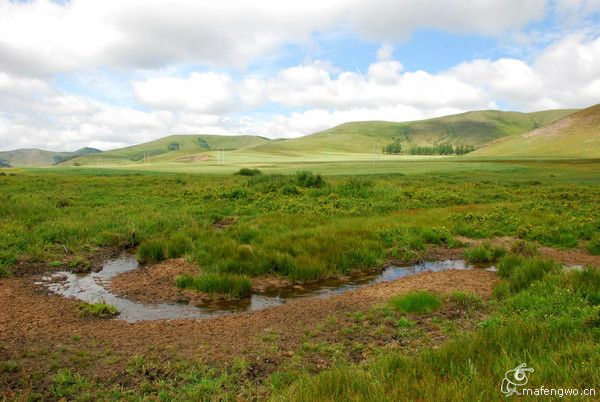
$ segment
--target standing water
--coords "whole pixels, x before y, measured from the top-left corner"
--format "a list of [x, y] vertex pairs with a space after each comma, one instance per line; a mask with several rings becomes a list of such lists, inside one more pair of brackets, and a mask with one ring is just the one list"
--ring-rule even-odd
[[139, 269], [139, 264], [133, 255], [123, 254], [117, 258], [106, 261], [100, 271], [82, 275], [78, 275], [64, 271], [43, 277], [37, 284], [43, 286], [52, 292], [63, 296], [75, 298], [89, 303], [104, 302], [115, 306], [121, 314], [116, 318], [131, 322], [165, 319], [190, 319], [214, 317], [236, 312], [253, 311], [284, 304], [287, 300], [305, 297], [325, 297], [350, 291], [367, 285], [395, 280], [404, 277], [430, 271], [436, 272], [454, 269], [472, 269], [462, 260], [449, 260], [421, 263], [406, 267], [390, 266], [377, 273], [354, 275], [342, 280], [325, 280], [303, 286], [296, 286], [251, 295], [249, 300], [221, 305], [217, 308], [198, 307], [186, 304], [169, 304], [165, 303], [149, 304], [138, 303], [116, 295], [111, 292], [109, 287], [111, 279], [121, 273]]

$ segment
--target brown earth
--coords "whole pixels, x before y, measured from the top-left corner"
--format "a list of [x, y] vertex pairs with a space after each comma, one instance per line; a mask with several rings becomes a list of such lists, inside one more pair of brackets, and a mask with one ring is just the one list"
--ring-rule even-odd
[[[472, 292], [489, 299], [496, 277], [494, 273], [480, 270], [462, 271], [457, 270], [435, 273], [427, 273], [362, 288], [355, 291], [326, 298], [314, 298], [298, 299], [281, 306], [258, 311], [200, 320], [151, 321], [130, 323], [116, 319], [102, 320], [81, 317], [78, 308], [80, 302], [54, 295], [47, 295], [32, 284], [31, 278], [0, 279], [0, 351], [0, 361], [23, 361], [19, 372], [7, 380], [9, 384], [2, 385], [3, 390], [24, 387], [23, 382], [44, 381], [39, 379], [39, 373], [51, 373], [53, 361], [50, 357], [65, 356], [61, 365], [70, 366], [76, 365], [77, 369], [101, 382], [117, 383], [128, 362], [135, 355], [159, 354], [161, 361], [169, 361], [177, 356], [197, 357], [206, 362], [223, 363], [242, 356], [257, 356], [265, 347], [262, 339], [265, 334], [278, 333], [280, 350], [293, 350], [297, 348], [306, 332], [325, 321], [328, 317], [358, 311], [365, 311], [375, 305], [382, 304], [392, 296], [416, 290], [427, 290], [439, 293], [463, 290]], [[84, 365], [77, 360], [83, 358], [92, 359], [93, 364]]]

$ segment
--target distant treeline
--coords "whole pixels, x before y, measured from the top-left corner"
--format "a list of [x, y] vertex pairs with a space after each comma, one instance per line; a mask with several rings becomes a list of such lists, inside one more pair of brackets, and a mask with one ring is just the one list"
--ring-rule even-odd
[[9, 161], [4, 159], [0, 159], [0, 167], [11, 167], [11, 165]]
[[453, 146], [448, 144], [446, 145], [424, 146], [413, 146], [409, 148], [408, 153], [412, 155], [453, 155], [451, 154], [460, 155], [465, 154], [473, 151], [477, 148], [472, 145], [463, 145]]
[[[477, 148], [472, 145], [461, 145], [455, 146], [448, 144], [444, 145], [426, 146], [411, 146], [406, 153], [413, 155], [462, 155], [473, 151]], [[399, 140], [394, 138], [394, 141], [383, 148], [383, 152], [389, 154], [399, 154], [403, 153], [402, 147]]]

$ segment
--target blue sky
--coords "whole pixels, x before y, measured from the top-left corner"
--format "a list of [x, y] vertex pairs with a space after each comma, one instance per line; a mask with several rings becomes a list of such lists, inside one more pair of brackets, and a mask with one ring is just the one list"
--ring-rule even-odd
[[92, 0], [14, 2], [0, 1], [0, 150], [27, 147], [72, 150], [86, 145], [105, 149], [146, 141], [173, 133], [257, 134], [272, 137], [291, 137], [308, 134], [350, 120], [413, 120], [479, 109], [497, 109], [522, 111], [589, 106], [600, 100], [600, 0], [452, 0], [425, 1], [407, 0], [342, 0], [295, 2], [260, 0], [251, 3], [231, 0], [216, 2], [171, 1], [163, 2]]

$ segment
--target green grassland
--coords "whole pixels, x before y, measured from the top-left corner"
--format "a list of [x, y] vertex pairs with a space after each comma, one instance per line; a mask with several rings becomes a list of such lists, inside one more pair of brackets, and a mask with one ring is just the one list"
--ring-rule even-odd
[[[336, 165], [333, 176], [323, 170], [325, 185], [314, 186], [304, 183], [294, 173], [285, 175], [265, 173], [254, 177], [216, 174], [206, 175], [73, 168], [12, 171], [0, 177], [2, 187], [0, 241], [3, 245], [0, 263], [7, 269], [22, 258], [48, 262], [93, 252], [99, 247], [124, 245], [130, 242], [134, 226], [137, 241], [167, 242], [177, 232], [194, 241], [193, 256], [199, 265], [218, 272], [257, 275], [275, 272], [296, 279], [309, 279], [335, 275], [381, 263], [393, 247], [402, 248], [400, 244], [386, 244], [382, 239], [386, 230], [404, 229], [398, 236], [420, 233], [414, 228], [431, 226], [450, 233], [478, 237], [501, 235], [518, 236], [556, 247], [574, 247], [581, 241], [590, 240], [599, 229], [597, 184], [600, 180], [600, 164], [594, 161], [532, 162], [476, 162], [443, 159], [389, 164], [365, 162], [367, 170], [358, 176], [343, 176], [360, 169], [360, 165]], [[220, 219], [233, 216], [239, 219], [234, 227], [216, 233], [211, 226]], [[244, 255], [244, 244], [252, 244], [252, 256]], [[65, 247], [73, 254], [64, 256]]]
[[[67, 268], [105, 248], [139, 243], [147, 258], [186, 257], [205, 270], [207, 275], [180, 279], [179, 286], [246, 295], [249, 290], [246, 278], [268, 274], [303, 282], [383, 265], [385, 258], [416, 259], [430, 243], [458, 248], [457, 236], [484, 238], [513, 235], [537, 244], [567, 249], [600, 241], [600, 163], [596, 161], [467, 161], [455, 158], [404, 162], [364, 163], [382, 171], [374, 173], [359, 165], [333, 168], [334, 174], [273, 174], [267, 172], [257, 175], [166, 173], [86, 168], [8, 169], [0, 177], [0, 234], [2, 271], [7, 275], [19, 275], [24, 263], [46, 263]], [[508, 253], [498, 261], [501, 280], [490, 302], [462, 294], [447, 296], [420, 294], [394, 299], [366, 315], [357, 312], [351, 324], [324, 323], [322, 333], [313, 333], [278, 370], [257, 378], [248, 370], [249, 362], [232, 357], [230, 368], [214, 368], [191, 356], [180, 356], [166, 365], [147, 356], [137, 356], [126, 373], [129, 385], [94, 382], [78, 373], [79, 367], [58, 366], [45, 398], [160, 400], [252, 399], [295, 400], [491, 400], [499, 398], [498, 385], [505, 371], [524, 361], [536, 369], [531, 385], [582, 387], [598, 384], [600, 280], [596, 270], [563, 274], [554, 262]], [[425, 347], [409, 353], [367, 343], [389, 330], [405, 342], [418, 342], [424, 335], [423, 320], [455, 335], [438, 348]], [[476, 320], [474, 329], [466, 331], [435, 314], [459, 303], [467, 320]], [[347, 343], [328, 344], [327, 332], [335, 329], [343, 334], [363, 334]], [[363, 347], [369, 350], [368, 358], [358, 364], [350, 357]], [[314, 366], [314, 356], [333, 362], [325, 369]], [[0, 376], [8, 375], [19, 362], [5, 363]], [[154, 379], [145, 375], [151, 369], [164, 374]], [[215, 223], [232, 222], [218, 230]], [[348, 175], [357, 170], [363, 175]]]
[[528, 157], [532, 158], [549, 157], [571, 158], [575, 157], [586, 158], [592, 158], [600, 156], [600, 105], [596, 105], [565, 117], [553, 123], [530, 132], [518, 135], [500, 139], [472, 153], [471, 156], [478, 157]]
[[[250, 292], [248, 278], [274, 274], [296, 281], [313, 280], [381, 266], [390, 257], [407, 261], [418, 259], [430, 244], [460, 248], [457, 237], [484, 238], [513, 235], [535, 244], [567, 249], [587, 246], [591, 253], [600, 240], [600, 162], [592, 160], [528, 161], [473, 161], [462, 158], [428, 158], [419, 160], [349, 163], [342, 161], [277, 165], [251, 177], [216, 170], [211, 174], [154, 171], [147, 169], [56, 168], [50, 169], [6, 169], [0, 175], [0, 273], [20, 276], [29, 264], [45, 264], [66, 269], [108, 247], [122, 248], [139, 243], [139, 254], [151, 261], [184, 256], [204, 270], [202, 275], [180, 278], [179, 286], [211, 292], [228, 292], [242, 298]], [[179, 400], [216, 400], [263, 399], [308, 401], [327, 400], [499, 400], [499, 385], [505, 371], [524, 361], [536, 369], [531, 386], [583, 388], [599, 384], [600, 332], [600, 276], [596, 269], [565, 274], [556, 264], [531, 253], [519, 256], [504, 250], [489, 258], [498, 258], [500, 282], [492, 300], [484, 302], [471, 295], [455, 294], [448, 296], [420, 294], [391, 299], [387, 305], [322, 324], [322, 330], [306, 335], [306, 341], [273, 371], [258, 375], [249, 368], [252, 362], [232, 356], [230, 366], [214, 368], [195, 356], [174, 356], [170, 362], [152, 361], [152, 355], [135, 357], [124, 375], [127, 381], [117, 384], [94, 381], [79, 373], [85, 362], [80, 357], [77, 365], [57, 364], [51, 386], [40, 394], [48, 399]], [[423, 345], [408, 353], [368, 341], [389, 333], [393, 340]], [[432, 327], [450, 334], [447, 342], [433, 349], [423, 342]], [[18, 369], [20, 362], [4, 362], [0, 379]], [[328, 335], [338, 330], [346, 341], [331, 343]], [[458, 315], [473, 324], [468, 331], [454, 321]], [[369, 351], [359, 363], [353, 358], [362, 350]], [[325, 369], [314, 361], [330, 361]], [[295, 173], [313, 166], [313, 173]], [[461, 312], [446, 317], [437, 312]], [[274, 343], [274, 356], [282, 355]]]

